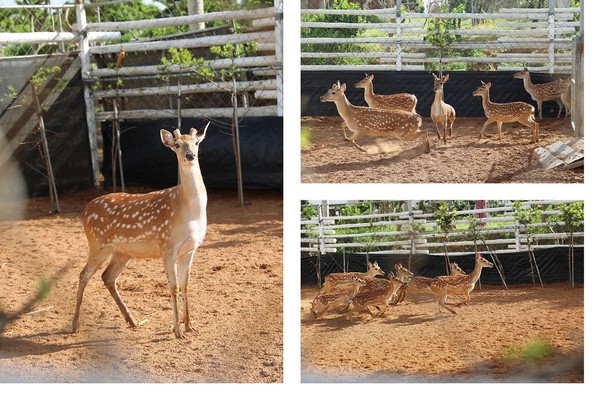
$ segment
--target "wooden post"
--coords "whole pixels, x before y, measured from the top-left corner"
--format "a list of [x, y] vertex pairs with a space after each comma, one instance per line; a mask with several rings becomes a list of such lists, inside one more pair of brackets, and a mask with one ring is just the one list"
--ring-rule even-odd
[[86, 111], [86, 116], [88, 131], [88, 138], [90, 147], [92, 168], [94, 185], [100, 187], [100, 171], [99, 160], [94, 103], [90, 86], [91, 81], [90, 70], [90, 47], [87, 35], [86, 27], [87, 23], [83, 0], [77, 0], [75, 8], [79, 34], [79, 43], [82, 79], [84, 90], [84, 99]]
[[555, 14], [556, 0], [548, 0], [548, 33], [549, 45], [548, 49], [549, 59], [548, 69], [549, 73], [554, 73], [555, 68], [555, 52], [554, 48], [555, 30]]
[[275, 0], [274, 7], [275, 5], [275, 64], [277, 69], [276, 76], [276, 80], [277, 112], [277, 116], [283, 116], [283, 43], [283, 11], [282, 0]]
[[402, 36], [401, 38], [402, 33], [401, 24], [401, 8], [402, 0], [396, 0], [396, 41], [397, 39], [396, 48], [396, 70], [401, 72], [402, 68], [402, 48], [401, 44]]

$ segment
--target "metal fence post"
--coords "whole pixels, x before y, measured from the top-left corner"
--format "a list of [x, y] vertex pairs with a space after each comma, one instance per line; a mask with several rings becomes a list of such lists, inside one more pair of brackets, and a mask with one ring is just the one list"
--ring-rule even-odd
[[277, 116], [283, 116], [283, 75], [282, 71], [283, 67], [283, 17], [282, 0], [275, 0], [274, 7], [275, 5], [275, 58], [277, 67], [276, 78]]
[[92, 168], [94, 184], [96, 187], [100, 187], [100, 169], [98, 155], [98, 146], [96, 128], [96, 123], [94, 103], [90, 86], [91, 79], [90, 70], [90, 47], [86, 29], [87, 23], [85, 8], [82, 0], [77, 0], [75, 7], [79, 38], [79, 55], [81, 63], [81, 68], [82, 80], [84, 91], [84, 99], [86, 111], [86, 116], [88, 132], [88, 138], [90, 147]]

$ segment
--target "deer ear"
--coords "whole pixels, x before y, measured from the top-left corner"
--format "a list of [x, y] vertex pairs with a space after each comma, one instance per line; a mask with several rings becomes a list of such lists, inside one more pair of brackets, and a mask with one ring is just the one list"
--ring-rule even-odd
[[449, 77], [449, 74], [446, 74], [443, 78], [443, 82], [444, 82], [448, 81]]
[[434, 73], [432, 73], [433, 78], [434, 80], [438, 80], [438, 78], [436, 74]]
[[374, 76], [372, 73], [369, 77], [369, 78], [371, 81], [374, 80]]
[[207, 130], [210, 124], [210, 120], [206, 125], [201, 133], [196, 132], [195, 134], [198, 141], [198, 143], [202, 142], [205, 138]]
[[343, 93], [346, 89], [346, 85], [345, 83], [341, 85], [340, 89]]
[[491, 82], [489, 82], [485, 85], [489, 88], [491, 88], [492, 85]]
[[175, 139], [174, 135], [170, 132], [164, 129], [160, 130], [161, 139], [164, 145], [169, 148], [173, 147], [175, 143]]

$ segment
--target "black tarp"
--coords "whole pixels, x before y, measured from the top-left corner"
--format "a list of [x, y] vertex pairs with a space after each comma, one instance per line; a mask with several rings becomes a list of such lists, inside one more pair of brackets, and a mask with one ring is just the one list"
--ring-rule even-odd
[[[481, 85], [481, 81], [492, 83], [490, 99], [494, 102], [505, 102], [522, 101], [535, 105], [537, 114], [537, 105], [531, 98], [524, 88], [523, 80], [512, 77], [515, 72], [508, 72], [450, 71], [443, 74], [450, 74], [450, 79], [444, 86], [444, 101], [454, 107], [459, 117], [484, 117], [481, 97], [473, 97], [472, 92]], [[301, 75], [302, 82], [301, 89], [301, 116], [334, 116], [338, 114], [334, 103], [320, 103], [320, 98], [335, 82], [346, 83], [346, 96], [352, 105], [361, 106], [368, 106], [364, 100], [364, 90], [355, 88], [354, 84], [360, 81], [369, 71], [360, 72], [304, 71]], [[434, 98], [433, 85], [433, 79], [431, 72], [419, 71], [388, 71], [384, 72], [374, 72], [374, 94], [390, 94], [402, 92], [414, 94], [418, 98], [417, 107], [417, 114], [428, 117], [430, 113], [430, 108]], [[542, 83], [551, 81], [564, 76], [531, 72], [532, 83]], [[543, 115], [555, 117], [558, 111], [558, 104], [552, 100], [543, 103]]]
[[[328, 273], [343, 272], [344, 262], [349, 272], [365, 272], [367, 267], [367, 254], [358, 254], [330, 253], [320, 256], [301, 257], [301, 285], [317, 285], [317, 266], [320, 262], [321, 277], [322, 281]], [[568, 247], [555, 247], [533, 251], [535, 256], [543, 283], [564, 282], [569, 281], [567, 261], [568, 257]], [[508, 285], [532, 283], [531, 270], [528, 251], [507, 253], [496, 253], [504, 272], [504, 277]], [[419, 254], [412, 257], [410, 269], [415, 275], [433, 277], [446, 274], [444, 255], [429, 255]], [[369, 254], [368, 259], [371, 263], [376, 261], [386, 273], [394, 270], [394, 264], [399, 263], [408, 268], [408, 255], [388, 254]], [[583, 265], [584, 255], [583, 247], [575, 247], [575, 281], [581, 283], [584, 279]], [[482, 269], [481, 284], [501, 285], [502, 281], [495, 267]], [[456, 262], [467, 274], [473, 270], [475, 259], [472, 255], [450, 256], [450, 262]], [[492, 255], [482, 251], [481, 255], [492, 262]], [[535, 280], [539, 282], [536, 271]]]
[[[59, 201], [61, 191], [92, 187], [94, 183], [91, 161], [91, 154], [87, 130], [85, 106], [83, 99], [83, 87], [80, 74], [76, 74], [73, 78], [64, 88], [52, 107], [44, 111], [44, 121], [51, 161], [57, 188], [59, 192]], [[15, 152], [15, 157], [19, 163], [30, 196], [46, 195], [50, 192], [46, 176], [46, 169], [39, 145], [41, 137], [38, 129], [26, 138]], [[31, 105], [30, 116], [35, 113], [35, 108]]]
[[[154, 121], [128, 121], [120, 123], [122, 156], [125, 185], [138, 185], [154, 187], [169, 187], [177, 184], [177, 159], [163, 144], [160, 138], [160, 129], [174, 130], [177, 120], [156, 120]], [[243, 183], [245, 189], [279, 189], [283, 187], [283, 122], [281, 117], [257, 117], [242, 119], [239, 125]], [[201, 143], [199, 153], [200, 165], [206, 186], [218, 188], [237, 187], [236, 167], [231, 130], [231, 120], [213, 120], [209, 126], [205, 140]], [[112, 121], [106, 121], [102, 126], [104, 157], [102, 169], [107, 187], [112, 185], [112, 162], [111, 158], [112, 136]], [[197, 119], [182, 119], [181, 133], [188, 133], [190, 128], [203, 129], [208, 121]]]

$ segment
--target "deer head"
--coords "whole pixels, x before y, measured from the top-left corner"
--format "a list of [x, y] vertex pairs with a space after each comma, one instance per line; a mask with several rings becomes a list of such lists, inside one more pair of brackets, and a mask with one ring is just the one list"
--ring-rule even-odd
[[482, 81], [481, 80], [482, 85], [473, 92], [473, 96], [482, 96], [488, 93], [489, 93], [489, 89], [491, 88], [491, 82], [485, 83]]
[[332, 85], [331, 89], [328, 90], [324, 95], [320, 97], [320, 102], [334, 102], [341, 99], [345, 97], [344, 93], [346, 89], [346, 83], [340, 85], [339, 80], [337, 83]]
[[164, 129], [160, 130], [161, 139], [164, 145], [176, 153], [180, 165], [191, 165], [197, 163], [198, 147], [199, 143], [203, 141], [205, 137], [207, 129], [210, 124], [210, 121], [200, 134], [195, 128], [191, 128], [189, 134], [181, 134], [179, 129], [175, 129], [172, 133]]
[[449, 78], [449, 74], [447, 74], [440, 79], [436, 75], [432, 73], [434, 81], [434, 92], [436, 92], [443, 89], [443, 85], [447, 82]]
[[371, 85], [374, 78], [374, 75], [371, 75], [365, 74], [366, 76], [362, 80], [355, 84], [355, 88], [367, 88]]

